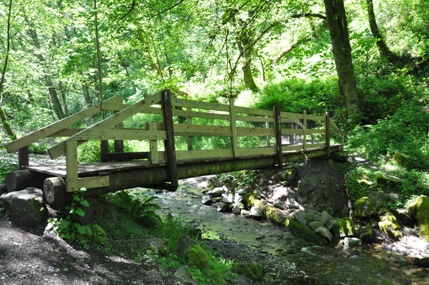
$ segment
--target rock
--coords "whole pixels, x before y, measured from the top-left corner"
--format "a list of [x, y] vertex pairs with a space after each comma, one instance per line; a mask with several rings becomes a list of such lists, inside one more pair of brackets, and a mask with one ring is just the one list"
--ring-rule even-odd
[[261, 219], [263, 218], [263, 214], [259, 208], [255, 207], [251, 207], [251, 210], [250, 208], [249, 214], [252, 218], [257, 219]]
[[420, 196], [412, 203], [407, 208], [411, 216], [415, 219], [417, 219], [417, 223], [420, 229], [419, 234], [428, 241], [429, 241], [429, 198], [425, 196]]
[[230, 208], [230, 204], [229, 204], [222, 202], [218, 202], [217, 204], [216, 202], [217, 211], [219, 212], [226, 213], [224, 212], [229, 212]]
[[234, 203], [234, 195], [230, 193], [224, 193], [223, 195], [222, 193], [222, 198], [221, 202], [228, 203], [226, 204], [230, 204]]
[[352, 237], [348, 237], [344, 238], [344, 246], [345, 248], [356, 247], [360, 247], [362, 245], [362, 241], [358, 238]]
[[360, 229], [359, 230], [357, 234], [358, 238], [366, 242], [372, 242], [376, 241], [376, 234], [375, 229], [371, 226], [366, 226]]
[[208, 192], [209, 195], [213, 197], [222, 197], [223, 194], [229, 190], [224, 186], [221, 187], [217, 187], [209, 191]]
[[239, 206], [241, 205], [237, 204], [234, 204], [232, 208], [232, 213], [236, 215], [240, 215], [241, 214], [241, 210], [244, 208]]
[[317, 187], [317, 186], [313, 180], [306, 178], [302, 179], [298, 182], [298, 201], [303, 203], [307, 202], [308, 199], [311, 192], [313, 192]]
[[324, 224], [320, 221], [312, 221], [308, 223], [307, 226], [312, 229], [316, 231], [319, 227], [324, 227]]
[[201, 200], [203, 205], [212, 205], [213, 203], [213, 201], [210, 195], [203, 195]]
[[91, 230], [91, 239], [92, 243], [98, 246], [107, 244], [107, 237], [106, 233], [103, 228], [96, 224], [91, 224], [89, 226]]
[[41, 189], [35, 188], [33, 187], [29, 187], [23, 190], [11, 192], [1, 195], [0, 198], [1, 203], [10, 213], [11, 221], [19, 225], [32, 226], [38, 225], [46, 222], [46, 212], [44, 207], [43, 198], [43, 193]]
[[181, 266], [174, 274], [175, 278], [176, 277], [185, 284], [196, 285], [200, 284], [199, 283], [192, 279], [192, 274], [188, 266]]
[[311, 241], [318, 244], [326, 244], [327, 240], [323, 237], [322, 237], [317, 233], [306, 226], [302, 224], [302, 223], [295, 219], [285, 220], [285, 225], [292, 233], [309, 241]]
[[7, 193], [7, 191], [6, 184], [2, 183], [0, 183], [0, 195]]
[[353, 220], [349, 217], [343, 217], [345, 218], [338, 219], [333, 225], [331, 229], [331, 230], [333, 234], [336, 238], [342, 238], [347, 237], [356, 236], [356, 229]]
[[359, 198], [355, 201], [354, 206], [354, 216], [359, 219], [366, 219], [372, 216], [376, 215], [377, 211], [376, 203], [375, 202], [371, 197], [365, 197], [367, 196]]
[[301, 210], [296, 212], [295, 212], [293, 216], [294, 220], [295, 219], [305, 226], [306, 224], [307, 226], [306, 213], [306, 212]]
[[159, 256], [164, 257], [168, 256], [170, 253], [170, 248], [169, 241], [168, 239], [156, 238], [149, 238], [144, 241], [144, 248]]
[[326, 226], [326, 225], [330, 224], [333, 219], [333, 218], [327, 211], [323, 211], [320, 216], [320, 219], [323, 225]]
[[282, 174], [282, 180], [290, 183], [296, 176], [297, 172], [296, 168], [289, 168], [285, 170], [284, 170]]
[[85, 198], [89, 205], [89, 207], [78, 205], [85, 213], [83, 217], [79, 215], [76, 214], [71, 217], [74, 221], [79, 223], [83, 225], [96, 224], [100, 222], [102, 220], [103, 216], [103, 209], [104, 211], [103, 205], [98, 199], [92, 198]]
[[234, 196], [234, 203], [237, 204], [242, 202], [243, 198], [243, 196], [238, 193], [235, 193]]
[[382, 186], [386, 186], [391, 188], [395, 188], [398, 189], [402, 187], [402, 179], [399, 178], [391, 175], [389, 175], [382, 173], [378, 173], [376, 177], [376, 181], [378, 185]]
[[403, 235], [401, 229], [401, 228], [395, 217], [392, 213], [388, 212], [385, 212], [380, 218], [380, 222], [379, 220], [378, 226], [381, 232], [386, 235], [386, 236], [395, 240], [399, 240]]
[[263, 277], [263, 265], [258, 263], [234, 263], [232, 266], [231, 271], [237, 274], [242, 275], [254, 281], [262, 281]]
[[413, 263], [415, 266], [420, 267], [429, 268], [429, 258], [415, 258], [413, 261]]
[[318, 227], [315, 231], [323, 237], [325, 237], [330, 241], [332, 241], [333, 237], [334, 237], [332, 233], [326, 228], [322, 226]]
[[189, 236], [185, 235], [180, 235], [178, 243], [178, 255], [183, 258], [187, 261], [188, 266], [194, 266], [199, 269], [202, 270], [206, 268], [208, 264], [208, 256], [198, 243], [192, 240]]

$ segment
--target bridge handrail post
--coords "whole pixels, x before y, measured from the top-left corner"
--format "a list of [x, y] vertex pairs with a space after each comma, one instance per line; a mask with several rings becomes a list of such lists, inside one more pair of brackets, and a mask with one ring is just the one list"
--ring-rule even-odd
[[307, 150], [306, 149], [307, 139], [307, 112], [305, 109], [303, 112], [303, 127], [302, 125], [303, 129], [303, 151]]
[[162, 93], [162, 98], [161, 103], [163, 115], [163, 121], [164, 127], [166, 134], [166, 140], [164, 140], [164, 146], [166, 154], [166, 159], [168, 162], [168, 171], [170, 179], [172, 189], [168, 190], [176, 190], [178, 186], [178, 180], [177, 165], [175, 145], [173, 114], [171, 96], [170, 90], [163, 90]]
[[234, 99], [231, 97], [229, 97], [229, 105], [230, 121], [231, 135], [231, 139], [232, 153], [234, 158], [237, 157], [238, 157], [238, 150], [237, 137], [236, 118], [235, 110], [234, 105]]
[[18, 150], [18, 169], [24, 169], [24, 166], [28, 166], [29, 164], [29, 149], [28, 145], [23, 147]]
[[[156, 140], [150, 140], [149, 143], [149, 149], [150, 147], [149, 154], [149, 160], [152, 165], [155, 164], [159, 164], [158, 149], [158, 141]], [[155, 122], [149, 122], [151, 123], [147, 123], [147, 129], [150, 131], [157, 131], [157, 123]]]
[[280, 169], [281, 168], [283, 163], [282, 158], [282, 138], [281, 119], [281, 111], [280, 106], [274, 106], [274, 111], [273, 109], [274, 115], [274, 121], [275, 139], [276, 143], [275, 147], [277, 156], [277, 165]]
[[329, 112], [326, 112], [325, 115], [325, 146], [328, 158], [330, 155], [330, 120]]
[[68, 192], [72, 192], [80, 190], [78, 188], [77, 190], [78, 184], [78, 168], [77, 145], [77, 140], [72, 139], [74, 140], [70, 140], [66, 141], [66, 191]]

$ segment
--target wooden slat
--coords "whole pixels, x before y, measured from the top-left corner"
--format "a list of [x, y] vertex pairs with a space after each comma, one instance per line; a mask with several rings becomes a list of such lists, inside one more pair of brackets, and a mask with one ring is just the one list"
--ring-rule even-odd
[[238, 121], [255, 122], [265, 123], [266, 122], [274, 122], [274, 118], [270, 117], [266, 117], [252, 116], [236, 116], [236, 120]]
[[76, 186], [77, 184], [77, 189], [86, 188], [91, 189], [93, 188], [106, 187], [110, 186], [109, 176], [107, 175], [103, 175], [105, 176], [99, 176], [89, 177], [79, 178], [77, 181]]
[[[151, 105], [160, 101], [161, 99], [161, 93], [159, 93], [154, 95], [150, 96], [139, 102], [122, 110], [108, 118], [102, 121], [73, 136], [68, 139], [73, 139], [74, 136], [87, 134], [91, 132], [110, 128], [122, 122], [126, 119], [138, 113], [150, 108]], [[50, 148], [48, 151], [52, 159], [60, 156], [65, 154], [65, 144], [66, 140]]]
[[173, 111], [173, 115], [175, 116], [190, 117], [197, 118], [212, 119], [225, 120], [229, 120], [229, 115], [227, 114], [210, 113], [206, 112], [202, 112], [185, 110], [180, 110], [174, 109]]
[[272, 117], [273, 115], [272, 111], [259, 109], [249, 108], [245, 107], [235, 106], [236, 110], [236, 113], [245, 114], [251, 115], [262, 116]]
[[82, 132], [74, 136], [74, 139], [81, 140], [162, 140], [166, 139], [165, 131], [153, 131], [141, 129], [110, 129], [108, 130], [95, 130], [88, 133], [84, 133]]
[[229, 109], [228, 105], [217, 103], [208, 102], [204, 102], [192, 100], [187, 100], [176, 98], [172, 98], [172, 105], [175, 106], [180, 107], [184, 107], [196, 109], [202, 109], [220, 111], [227, 112], [230, 110]]
[[237, 136], [236, 117], [235, 113], [234, 100], [231, 98], [229, 98], [229, 102], [230, 120], [231, 138], [231, 142], [233, 155], [234, 157], [238, 157], [239, 156], [238, 151]]
[[229, 126], [217, 126], [195, 125], [184, 125], [176, 124], [175, 126], [174, 124], [175, 134], [178, 136], [231, 136], [231, 130]]
[[78, 184], [78, 173], [77, 146], [77, 141], [75, 140], [70, 140], [66, 141], [66, 191], [69, 192], [79, 191]]
[[241, 157], [252, 157], [264, 155], [275, 155], [276, 153], [276, 148], [273, 146], [269, 147], [257, 147], [251, 148], [239, 149], [239, 153]]
[[311, 120], [316, 121], [324, 122], [325, 118], [324, 116], [308, 115], [307, 116], [307, 120]]
[[[159, 164], [159, 161], [158, 144], [157, 140], [151, 139], [149, 143], [150, 153], [149, 160], [151, 163], [152, 164]], [[148, 127], [149, 131], [156, 131], [157, 127], [157, 123], [152, 122], [148, 124]], [[166, 139], [166, 133], [164, 132], [162, 132], [165, 136], [162, 140]]]
[[221, 150], [195, 150], [187, 151], [189, 150], [180, 151], [176, 151], [176, 155], [177, 159], [182, 161], [185, 160], [194, 160], [198, 159], [199, 160], [221, 158], [219, 159], [226, 158], [232, 158], [233, 154], [231, 149], [223, 149]]
[[301, 114], [286, 112], [281, 112], [281, 118], [282, 118], [281, 122], [291, 122], [288, 120], [301, 119], [303, 118], [303, 115]]
[[[101, 104], [97, 104], [82, 111], [72, 115], [38, 130], [34, 131], [27, 135], [13, 141], [5, 145], [7, 150], [9, 153], [14, 152], [37, 141], [41, 139], [49, 136], [72, 125], [100, 112]], [[114, 97], [106, 101], [112, 101], [116, 100]]]
[[274, 129], [256, 128], [250, 128], [238, 127], [237, 130], [237, 135], [240, 136], [274, 136], [275, 134]]

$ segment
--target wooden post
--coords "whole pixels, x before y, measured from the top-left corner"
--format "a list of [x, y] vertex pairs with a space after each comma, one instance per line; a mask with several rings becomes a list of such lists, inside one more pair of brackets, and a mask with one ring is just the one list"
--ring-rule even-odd
[[78, 171], [77, 148], [77, 141], [75, 140], [70, 140], [66, 141], [66, 190], [67, 192], [71, 192], [78, 191]]
[[28, 146], [26, 146], [18, 150], [18, 167], [20, 170], [23, 169], [24, 166], [28, 166], [29, 164], [29, 155]]
[[[267, 142], [267, 146], [271, 146], [270, 136], [268, 134], [266, 137]], [[268, 117], [264, 117], [268, 120], [265, 122], [265, 125], [266, 129], [269, 129], [269, 126]]]
[[277, 159], [277, 165], [280, 169], [281, 168], [283, 163], [282, 160], [282, 139], [281, 120], [281, 113], [280, 106], [276, 106], [274, 107], [275, 135]]
[[306, 149], [307, 139], [307, 114], [306, 110], [304, 110], [303, 115], [303, 151], [307, 150]]
[[[192, 136], [188, 136], [188, 150], [193, 150], [193, 138]], [[190, 126], [192, 125], [192, 118], [193, 117], [189, 116], [187, 118], [187, 125]], [[187, 108], [187, 111], [192, 111], [192, 108]]]
[[234, 105], [234, 99], [230, 97], [229, 100], [230, 123], [231, 133], [231, 145], [232, 149], [233, 157], [238, 157], [238, 150], [237, 137], [236, 118], [235, 110]]
[[325, 115], [325, 146], [328, 158], [330, 155], [330, 119], [329, 112], [326, 112]]
[[100, 161], [103, 162], [108, 162], [108, 141], [106, 140], [101, 140], [100, 143]]
[[178, 181], [177, 166], [175, 146], [174, 128], [173, 119], [172, 104], [171, 99], [171, 95], [169, 90], [163, 90], [162, 93], [162, 101], [163, 119], [164, 127], [166, 134], [166, 141], [165, 139], [164, 144], [166, 155], [166, 159], [168, 163], [168, 171], [169, 177], [171, 184], [168, 190], [175, 191], [178, 187]]
[[[159, 164], [158, 149], [158, 141], [156, 140], [150, 140], [149, 145], [150, 143], [150, 147], [149, 160], [151, 164]], [[148, 126], [146, 127], [150, 130], [148, 131], [156, 131], [157, 129], [157, 124], [156, 122], [152, 122], [147, 124]]]
[[[124, 141], [122, 140], [115, 140], [114, 143], [114, 149], [116, 153], [123, 153], [124, 151]], [[122, 97], [118, 97], [118, 100], [117, 98], [116, 103], [122, 104]], [[123, 122], [122, 122], [117, 125], [114, 127], [123, 128]], [[117, 112], [118, 111], [114, 112], [117, 113]]]

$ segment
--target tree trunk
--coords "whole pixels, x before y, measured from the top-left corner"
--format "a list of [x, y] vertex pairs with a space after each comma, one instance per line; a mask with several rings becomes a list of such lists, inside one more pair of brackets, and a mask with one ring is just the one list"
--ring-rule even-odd
[[375, 17], [374, 9], [373, 0], [367, 0], [367, 10], [370, 27], [371, 32], [374, 38], [376, 38], [376, 43], [379, 50], [381, 56], [389, 60], [390, 61], [396, 61], [398, 56], [391, 51], [390, 50], [387, 46], [382, 35], [381, 34], [378, 27]]
[[[7, 34], [6, 53], [3, 67], [0, 79], [0, 96], [1, 98], [0, 103], [2, 102], [3, 88], [9, 59], [9, 55], [11, 43], [10, 44], [11, 39], [10, 30], [11, 12], [12, 10], [12, 0], [10, 0], [9, 3], [8, 15], [7, 22]], [[5, 130], [7, 134], [12, 140], [16, 139], [16, 135], [13, 131], [7, 119], [6, 113], [2, 106], [0, 104], [0, 119]]]
[[356, 84], [352, 60], [351, 49], [349, 38], [346, 15], [343, 0], [324, 0], [327, 19], [329, 27], [333, 53], [341, 92], [343, 92], [347, 110], [347, 113], [349, 117], [359, 113], [360, 111], [360, 100]]

